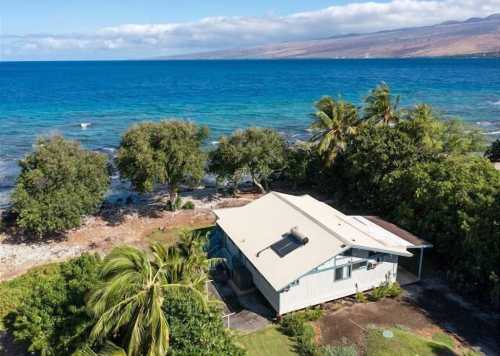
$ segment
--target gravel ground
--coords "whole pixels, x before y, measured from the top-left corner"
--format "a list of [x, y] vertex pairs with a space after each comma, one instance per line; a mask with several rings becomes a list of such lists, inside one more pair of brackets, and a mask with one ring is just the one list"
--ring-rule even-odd
[[88, 217], [82, 227], [68, 232], [56, 240], [38, 243], [23, 241], [5, 234], [0, 235], [0, 281], [9, 279], [19, 275], [36, 266], [52, 262], [60, 261], [77, 256], [84, 252], [94, 252], [103, 253], [110, 250], [114, 245], [129, 244], [144, 247], [148, 242], [146, 237], [154, 231], [160, 229], [168, 230], [188, 226], [195, 226], [208, 225], [215, 222], [215, 216], [211, 210], [217, 208], [241, 206], [255, 199], [256, 195], [252, 194], [243, 194], [237, 198], [220, 196], [214, 189], [199, 189], [181, 194], [184, 201], [192, 201], [197, 209], [191, 210], [182, 210], [172, 213], [161, 209], [164, 193], [160, 192], [144, 197], [130, 205], [115, 206], [94, 217]]

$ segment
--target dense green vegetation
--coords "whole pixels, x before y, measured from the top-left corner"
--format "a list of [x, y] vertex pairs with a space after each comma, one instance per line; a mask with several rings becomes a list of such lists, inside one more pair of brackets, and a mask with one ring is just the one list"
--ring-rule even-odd
[[[138, 192], [151, 192], [156, 184], [168, 184], [172, 211], [181, 206], [177, 193], [181, 185], [195, 185], [205, 173], [205, 167], [235, 189], [243, 176], [250, 176], [255, 186], [264, 193], [273, 184], [281, 183], [310, 192], [320, 192], [347, 210], [382, 216], [431, 242], [450, 280], [463, 291], [487, 298], [495, 305], [500, 305], [500, 176], [491, 163], [498, 153], [499, 141], [493, 143], [482, 158], [477, 153], [484, 149], [481, 135], [457, 121], [443, 120], [427, 104], [402, 109], [387, 85], [382, 84], [370, 93], [361, 109], [346, 101], [323, 96], [318, 102], [311, 126], [311, 141], [288, 145], [274, 129], [249, 128], [221, 138], [218, 146], [207, 155], [202, 146], [208, 134], [206, 129], [185, 121], [166, 121], [138, 124], [123, 134], [116, 162], [123, 178], [129, 179]], [[0, 286], [0, 317], [18, 341], [25, 343], [30, 351], [46, 355], [92, 355], [98, 354], [155, 355], [237, 355], [242, 353], [224, 329], [218, 310], [207, 298], [205, 287], [210, 261], [203, 250], [204, 238], [196, 234], [184, 234], [177, 243], [167, 246], [153, 242], [150, 253], [130, 247], [118, 247], [103, 259], [88, 255], [60, 264], [42, 268]], [[109, 183], [106, 157], [81, 148], [77, 143], [56, 136], [39, 140], [33, 153], [20, 162], [22, 170], [12, 197], [13, 209], [19, 229], [39, 237], [80, 226], [82, 216], [94, 213], [100, 206]], [[310, 312], [284, 317], [280, 329], [293, 340], [295, 351], [304, 355], [353, 353], [348, 349], [318, 349], [309, 320], [318, 316]], [[368, 340], [372, 350], [392, 349], [428, 355], [437, 350], [450, 351], [446, 345], [427, 341], [397, 330], [393, 340], [381, 339], [378, 331], [371, 332]], [[397, 294], [397, 288], [386, 286], [373, 290], [372, 299]], [[268, 343], [255, 335], [255, 343]], [[281, 344], [288, 344], [289, 338], [281, 338]]]
[[268, 182], [270, 177], [284, 168], [285, 164], [285, 142], [282, 136], [272, 129], [262, 128], [251, 128], [244, 130], [239, 130], [229, 137], [222, 137], [217, 147], [210, 155], [210, 160], [209, 171], [217, 175], [218, 179], [223, 181], [227, 181], [235, 188], [237, 184], [244, 175], [249, 175], [252, 179], [253, 183], [263, 192], [267, 191]]
[[85, 294], [97, 283], [100, 264], [100, 260], [97, 256], [85, 254], [74, 260], [60, 264], [57, 269], [41, 278], [30, 281], [30, 288], [23, 291], [25, 295], [22, 302], [6, 318], [6, 323], [12, 331], [16, 340], [26, 344], [30, 352], [34, 352], [44, 355], [69, 355], [76, 350], [88, 344], [88, 331], [93, 323], [85, 305]]
[[[329, 103], [326, 110], [324, 104], [317, 105], [318, 111], [311, 127], [315, 131], [309, 152], [301, 148], [300, 155], [294, 154], [292, 164], [300, 174], [282, 177], [294, 184], [300, 183], [330, 196], [348, 211], [380, 215], [435, 244], [434, 253], [441, 257], [442, 267], [446, 269], [451, 280], [464, 291], [491, 298], [491, 302], [498, 305], [500, 294], [499, 278], [500, 270], [500, 174], [487, 159], [478, 157], [475, 153], [483, 149], [483, 140], [478, 132], [456, 121], [443, 120], [428, 105], [418, 105], [412, 108], [399, 108], [397, 98], [393, 98], [388, 87], [384, 84], [371, 92], [355, 122], [337, 114], [349, 106], [345, 102], [323, 97], [319, 103]], [[317, 155], [333, 160], [319, 165]], [[322, 118], [329, 125], [318, 126], [318, 118]], [[334, 129], [335, 135], [329, 133], [329, 127]], [[316, 172], [310, 176], [303, 172]], [[302, 158], [302, 165], [296, 158]]]
[[0, 296], [11, 298], [9, 303], [1, 304], [1, 317], [17, 341], [24, 343], [31, 352], [43, 355], [80, 355], [111, 354], [136, 356], [143, 355], [240, 355], [243, 351], [235, 345], [232, 338], [224, 328], [218, 306], [209, 299], [205, 287], [208, 269], [214, 261], [207, 259], [204, 249], [206, 238], [200, 233], [184, 233], [177, 244], [169, 247], [154, 242], [149, 253], [130, 247], [117, 247], [101, 261], [97, 256], [85, 254], [73, 260], [34, 271], [0, 286]]
[[326, 166], [330, 166], [334, 161], [338, 154], [344, 152], [347, 145], [357, 131], [360, 124], [358, 109], [351, 103], [341, 100], [335, 100], [330, 97], [324, 97], [315, 104], [317, 110], [314, 116], [314, 120], [311, 126], [315, 133], [311, 139], [317, 143], [317, 151], [319, 155], [323, 157]]
[[189, 185], [197, 184], [204, 174], [204, 165], [207, 157], [201, 148], [203, 141], [208, 137], [208, 128], [200, 127], [193, 123], [179, 120], [169, 120], [156, 123], [150, 122], [141, 123], [129, 129], [122, 137], [116, 160], [121, 176], [130, 180], [134, 188], [140, 192], [151, 192], [156, 184], [168, 184], [170, 195], [171, 207], [174, 211], [177, 205], [177, 193], [180, 185], [184, 184]]
[[321, 309], [314, 309], [314, 308], [288, 314], [284, 316], [280, 323], [281, 331], [286, 335], [292, 338], [295, 343], [295, 349], [298, 354], [302, 356], [312, 356], [321, 355], [322, 351], [317, 342], [315, 336], [315, 332], [312, 326], [309, 322], [318, 320], [322, 315]]
[[17, 225], [25, 231], [38, 237], [48, 234], [59, 232], [80, 226], [82, 216], [94, 213], [100, 206], [109, 185], [109, 178], [106, 157], [100, 154], [82, 149], [77, 142], [66, 140], [60, 136], [55, 136], [44, 138], [40, 138], [36, 144], [35, 151], [19, 162], [21, 169], [12, 198], [13, 211], [17, 216]]
[[5, 329], [5, 320], [7, 315], [12, 312], [28, 298], [35, 284], [50, 278], [59, 273], [60, 268], [60, 264], [54, 263], [34, 268], [27, 273], [14, 279], [0, 283], [0, 330]]
[[491, 143], [491, 144], [487, 149], [485, 152], [485, 157], [489, 159], [490, 161], [495, 162], [500, 162], [500, 139], [498, 139]]

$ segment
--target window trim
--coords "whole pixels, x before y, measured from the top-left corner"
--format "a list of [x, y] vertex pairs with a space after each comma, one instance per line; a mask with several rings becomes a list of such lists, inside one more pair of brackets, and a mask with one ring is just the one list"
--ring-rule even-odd
[[[365, 268], [367, 268], [368, 264], [368, 260], [360, 260], [362, 261], [353, 262], [352, 265], [352, 271], [356, 271]], [[353, 267], [356, 265], [360, 265], [359, 267], [355, 268]]]
[[[352, 264], [350, 263], [346, 264], [341, 266], [335, 267], [334, 272], [334, 282], [336, 282], [346, 280], [352, 278]], [[337, 279], [337, 270], [338, 270], [341, 269], [342, 271], [342, 277], [343, 278]]]

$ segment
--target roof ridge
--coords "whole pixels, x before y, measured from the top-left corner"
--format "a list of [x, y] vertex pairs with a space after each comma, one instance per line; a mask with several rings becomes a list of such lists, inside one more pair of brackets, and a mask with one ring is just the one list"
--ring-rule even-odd
[[[351, 242], [344, 238], [339, 234], [331, 229], [327, 226], [302, 209], [285, 197], [282, 195], [286, 194], [282, 193], [271, 191], [273, 192], [269, 192], [272, 194], [282, 201], [289, 205], [296, 210], [305, 216], [310, 219], [326, 231], [337, 238], [344, 243], [350, 246], [353, 246], [352, 242]], [[303, 195], [301, 196], [310, 196], [307, 194]]]
[[[287, 203], [295, 209], [303, 214], [319, 225], [331, 234], [332, 234], [348, 245], [352, 247], [366, 247], [365, 245], [361, 245], [356, 241], [350, 241], [342, 237], [342, 236], [308, 213], [283, 196], [283, 193], [273, 192], [272, 193], [282, 200]], [[382, 248], [396, 248], [399, 246], [387, 245], [380, 241], [367, 232], [362, 230], [357, 226], [351, 223], [348, 219], [352, 217], [351, 215], [346, 215], [339, 211], [339, 213], [344, 216], [334, 215], [344, 223], [354, 229], [358, 232], [369, 238], [376, 243]], [[316, 199], [320, 203], [326, 205], [327, 207], [336, 211], [338, 211], [327, 204]], [[307, 194], [305, 194], [300, 197], [309, 197], [314, 198]]]

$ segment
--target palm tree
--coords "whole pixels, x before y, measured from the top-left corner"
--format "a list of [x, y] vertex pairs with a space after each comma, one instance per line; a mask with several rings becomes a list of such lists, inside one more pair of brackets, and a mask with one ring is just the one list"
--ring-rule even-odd
[[386, 83], [382, 82], [376, 88], [372, 90], [369, 96], [365, 98], [364, 114], [363, 119], [371, 121], [377, 124], [389, 125], [399, 122], [401, 114], [399, 107], [399, 96], [393, 97], [389, 87]]
[[314, 133], [311, 140], [317, 144], [318, 151], [325, 159], [328, 165], [332, 164], [337, 155], [344, 150], [349, 140], [357, 131], [358, 126], [360, 122], [358, 114], [358, 109], [351, 103], [341, 100], [336, 100], [328, 96], [320, 99], [315, 105], [317, 111], [314, 115], [314, 120], [311, 126]]
[[81, 350], [79, 350], [72, 354], [72, 356], [128, 356], [124, 349], [120, 347], [109, 341], [107, 341], [103, 348], [98, 352], [93, 351], [88, 345]]
[[88, 306], [96, 321], [91, 333], [91, 339], [96, 340], [103, 340], [110, 338], [125, 346], [128, 356], [146, 355], [151, 356], [164, 356], [167, 352], [169, 345], [169, 326], [162, 307], [165, 299], [171, 296], [187, 293], [195, 296], [202, 306], [206, 308], [206, 297], [202, 292], [194, 275], [187, 275], [183, 274], [182, 259], [175, 247], [166, 247], [157, 242], [151, 245], [151, 255], [132, 246], [117, 247], [105, 258], [101, 273], [101, 282], [91, 293], [88, 300]]

